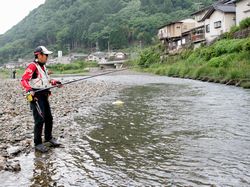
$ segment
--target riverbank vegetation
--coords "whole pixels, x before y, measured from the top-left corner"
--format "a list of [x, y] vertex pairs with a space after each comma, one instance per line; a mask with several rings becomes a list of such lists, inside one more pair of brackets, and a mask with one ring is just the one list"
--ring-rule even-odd
[[[0, 70], [0, 78], [4, 79], [7, 78], [13, 78], [13, 70], [15, 69], [7, 69], [3, 68], [1, 69]], [[23, 73], [24, 72], [24, 68], [18, 68], [17, 70], [16, 68], [16, 72], [15, 76], [17, 77], [20, 77]]]
[[[94, 62], [88, 62], [80, 60], [77, 60], [72, 63], [68, 64], [54, 64], [50, 65], [50, 64], [47, 65], [47, 69], [48, 69], [50, 74], [56, 75], [71, 74], [85, 74], [92, 68], [98, 67], [98, 66], [97, 62], [93, 61]], [[13, 73], [12, 73], [14, 69], [0, 69], [0, 78], [13, 78]], [[16, 71], [16, 77], [19, 78], [21, 77], [24, 72], [25, 69], [23, 68], [17, 68]]]
[[160, 75], [165, 75], [175, 77], [188, 78], [227, 84], [240, 86], [246, 88], [250, 88], [250, 37], [243, 39], [234, 39], [228, 38], [222, 39], [210, 46], [205, 46], [194, 50], [188, 49], [178, 54], [174, 55], [164, 55], [164, 47], [160, 44], [154, 46], [146, 49], [141, 52], [140, 56], [137, 60], [129, 62], [134, 66], [143, 71], [150, 72]]
[[76, 74], [85, 73], [89, 71], [89, 68], [95, 67], [99, 67], [98, 66], [97, 62], [88, 62], [80, 60], [78, 60], [74, 62], [69, 64], [58, 64], [48, 65], [47, 68], [54, 74]]

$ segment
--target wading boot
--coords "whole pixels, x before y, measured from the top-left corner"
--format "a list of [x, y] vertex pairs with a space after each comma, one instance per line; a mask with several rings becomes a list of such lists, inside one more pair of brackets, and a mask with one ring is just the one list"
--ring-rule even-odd
[[39, 144], [35, 146], [35, 150], [36, 150], [43, 153], [48, 152], [48, 148], [42, 144]]
[[51, 145], [51, 147], [58, 147], [62, 144], [58, 142], [56, 142], [58, 141], [54, 138], [52, 138], [52, 139], [48, 141]]

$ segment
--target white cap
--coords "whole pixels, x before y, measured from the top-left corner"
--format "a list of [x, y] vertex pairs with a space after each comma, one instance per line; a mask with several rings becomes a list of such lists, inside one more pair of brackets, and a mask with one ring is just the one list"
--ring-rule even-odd
[[36, 55], [41, 53], [44, 54], [48, 54], [46, 55], [51, 54], [54, 52], [48, 50], [46, 47], [42, 46], [39, 46], [35, 49], [34, 54]]

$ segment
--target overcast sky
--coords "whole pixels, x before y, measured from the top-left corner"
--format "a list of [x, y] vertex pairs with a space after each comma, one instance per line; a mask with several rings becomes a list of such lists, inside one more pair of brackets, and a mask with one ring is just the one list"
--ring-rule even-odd
[[29, 14], [29, 12], [38, 7], [39, 5], [44, 3], [46, 1], [44, 0], [5, 0], [7, 1], [1, 2], [0, 11], [0, 34], [2, 34], [4, 33], [19, 22], [25, 17]]

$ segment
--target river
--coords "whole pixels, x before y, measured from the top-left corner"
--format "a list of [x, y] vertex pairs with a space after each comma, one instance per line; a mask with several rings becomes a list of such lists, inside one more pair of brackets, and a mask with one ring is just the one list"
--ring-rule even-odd
[[[71, 125], [77, 130], [72, 130], [72, 136], [68, 139], [62, 139], [65, 148], [52, 149], [48, 154], [41, 154], [33, 152], [27, 155], [21, 155], [19, 158], [22, 169], [19, 173], [0, 172], [0, 186], [140, 186], [245, 186], [250, 186], [250, 90], [245, 90], [241, 88], [212, 83], [150, 75], [115, 75], [98, 77], [89, 81], [101, 80], [107, 82], [114, 82], [126, 86], [120, 93], [115, 91], [110, 95], [99, 98], [93, 106], [85, 106], [75, 117]], [[115, 100], [122, 100], [124, 104], [114, 105]]]

